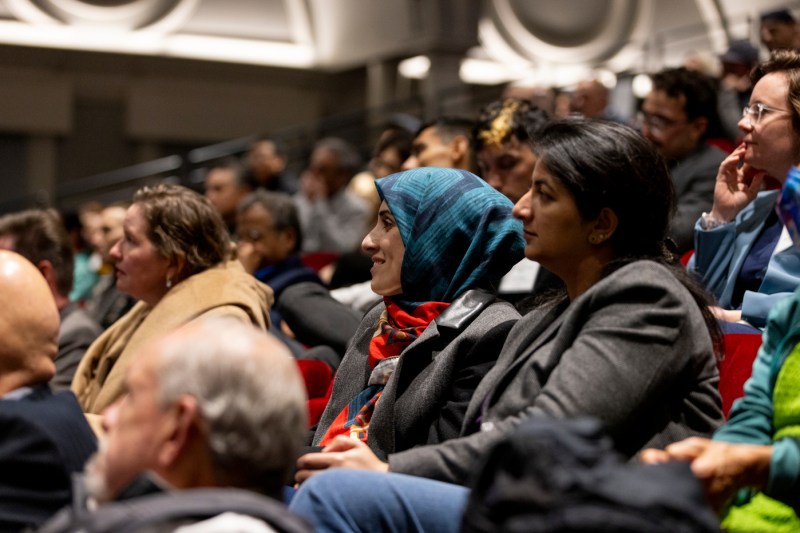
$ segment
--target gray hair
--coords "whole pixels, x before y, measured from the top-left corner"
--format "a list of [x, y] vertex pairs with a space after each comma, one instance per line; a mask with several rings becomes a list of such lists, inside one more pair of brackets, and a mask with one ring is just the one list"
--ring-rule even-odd
[[208, 441], [218, 478], [234, 486], [269, 494], [278, 491], [288, 481], [299, 451], [307, 436], [307, 413], [305, 389], [297, 366], [286, 347], [269, 334], [229, 317], [219, 317], [201, 320], [189, 325], [187, 334], [173, 336], [163, 344], [158, 376], [160, 401], [163, 408], [173, 404], [183, 395], [192, 396], [198, 403], [201, 416], [207, 427]]

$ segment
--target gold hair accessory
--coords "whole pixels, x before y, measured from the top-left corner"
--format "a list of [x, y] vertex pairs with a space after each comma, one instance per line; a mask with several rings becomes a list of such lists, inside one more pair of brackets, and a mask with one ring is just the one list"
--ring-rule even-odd
[[479, 133], [479, 136], [486, 145], [492, 145], [500, 147], [507, 140], [511, 133], [514, 115], [520, 107], [520, 100], [509, 99], [504, 101], [498, 114], [492, 121], [488, 130], [484, 130]]

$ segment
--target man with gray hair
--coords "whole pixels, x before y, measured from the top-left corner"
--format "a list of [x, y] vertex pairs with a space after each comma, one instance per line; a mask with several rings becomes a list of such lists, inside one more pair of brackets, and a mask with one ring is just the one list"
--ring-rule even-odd
[[356, 250], [367, 232], [372, 214], [372, 207], [366, 201], [346, 189], [348, 184], [361, 165], [361, 160], [355, 148], [347, 142], [339, 138], [330, 137], [318, 141], [314, 146], [308, 166], [300, 181], [300, 190], [295, 197], [300, 217], [303, 234], [303, 252], [333, 252], [339, 254]]
[[63, 511], [42, 531], [71, 531], [82, 526], [94, 532], [91, 525], [112, 522], [123, 515], [126, 526], [140, 517], [130, 509], [145, 509], [140, 518], [152, 525], [159, 509], [167, 509], [163, 524], [194, 522], [199, 518], [210, 518], [229, 510], [239, 514], [232, 519], [256, 518], [278, 531], [303, 531], [306, 525], [288, 513], [281, 504], [264, 496], [280, 499], [282, 488], [289, 479], [296, 456], [306, 437], [306, 400], [301, 376], [286, 348], [275, 338], [230, 318], [213, 318], [186, 325], [150, 345], [131, 366], [125, 378], [126, 394], [103, 412], [103, 426], [107, 433], [98, 453], [87, 463], [85, 484], [90, 496], [103, 505], [91, 514], [79, 506]]

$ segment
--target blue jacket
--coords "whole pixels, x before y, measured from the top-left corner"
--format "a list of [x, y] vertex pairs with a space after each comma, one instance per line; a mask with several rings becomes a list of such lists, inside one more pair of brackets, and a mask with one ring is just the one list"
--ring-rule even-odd
[[[695, 227], [695, 252], [687, 268], [700, 276], [708, 289], [717, 298], [720, 308], [732, 309], [732, 299], [735, 285], [745, 259], [776, 203], [779, 191], [767, 191], [761, 193], [738, 214], [734, 222], [709, 230], [702, 230], [699, 219]], [[775, 252], [770, 260], [765, 276], [758, 292], [746, 291], [742, 304], [742, 318], [754, 326], [763, 327], [770, 309], [793, 292], [800, 284], [800, 250], [795, 247], [782, 235]]]

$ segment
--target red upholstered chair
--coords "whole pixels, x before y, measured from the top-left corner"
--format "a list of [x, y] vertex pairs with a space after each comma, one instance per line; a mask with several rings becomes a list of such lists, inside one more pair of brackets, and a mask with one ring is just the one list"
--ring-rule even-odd
[[733, 402], [744, 394], [743, 388], [744, 384], [751, 374], [753, 364], [762, 341], [762, 336], [757, 334], [729, 333], [724, 336], [725, 347], [723, 360], [719, 364], [719, 370], [720, 378], [719, 389], [722, 399], [722, 407], [726, 419]]
[[330, 367], [322, 361], [312, 360], [296, 360], [304, 380], [308, 397], [309, 421], [309, 428], [317, 424], [328, 401], [331, 393], [333, 381], [333, 375]]

